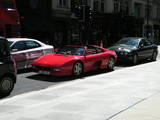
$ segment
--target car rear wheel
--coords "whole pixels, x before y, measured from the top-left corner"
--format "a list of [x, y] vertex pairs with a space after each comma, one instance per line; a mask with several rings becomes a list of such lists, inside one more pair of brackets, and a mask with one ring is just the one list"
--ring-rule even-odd
[[113, 70], [114, 69], [115, 61], [113, 57], [110, 57], [108, 63], [108, 68], [109, 70]]
[[0, 94], [5, 95], [9, 95], [12, 90], [13, 90], [14, 86], [14, 82], [13, 77], [12, 78], [9, 74], [8, 76], [3, 76], [0, 80]]
[[151, 58], [152, 61], [156, 61], [157, 57], [157, 53], [158, 52], [154, 51]]
[[135, 54], [132, 59], [132, 64], [135, 65], [136, 65], [138, 61], [138, 57], [137, 54]]
[[73, 67], [73, 75], [76, 76], [80, 76], [81, 75], [83, 71], [83, 67], [82, 63], [78, 61], [78, 62], [75, 63]]

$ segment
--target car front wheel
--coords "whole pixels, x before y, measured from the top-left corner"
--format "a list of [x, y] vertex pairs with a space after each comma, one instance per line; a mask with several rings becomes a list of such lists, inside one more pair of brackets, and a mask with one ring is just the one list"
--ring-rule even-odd
[[113, 57], [110, 57], [108, 63], [108, 68], [109, 70], [113, 70], [114, 69], [115, 61]]
[[136, 65], [138, 61], [138, 57], [137, 54], [135, 54], [132, 59], [132, 64], [135, 65]]
[[75, 63], [73, 67], [73, 75], [76, 76], [80, 76], [81, 75], [83, 71], [83, 67], [82, 63], [78, 61], [78, 62]]
[[9, 95], [12, 90], [13, 90], [14, 86], [14, 82], [12, 81], [14, 81], [12, 77], [8, 75], [9, 76], [3, 76], [0, 80], [0, 94], [5, 95]]
[[152, 61], [156, 61], [157, 57], [157, 53], [158, 52], [154, 51], [151, 58]]

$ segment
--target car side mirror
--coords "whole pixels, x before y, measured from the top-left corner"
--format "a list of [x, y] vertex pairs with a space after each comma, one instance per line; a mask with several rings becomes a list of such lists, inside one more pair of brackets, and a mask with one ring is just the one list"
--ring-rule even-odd
[[140, 48], [143, 48], [144, 46], [144, 44], [142, 44], [141, 43]]
[[17, 52], [19, 50], [17, 49], [12, 49], [11, 52]]

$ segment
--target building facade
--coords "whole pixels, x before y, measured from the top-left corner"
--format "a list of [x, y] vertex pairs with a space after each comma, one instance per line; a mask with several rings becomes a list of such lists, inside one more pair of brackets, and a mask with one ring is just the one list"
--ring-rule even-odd
[[[120, 39], [124, 37], [131, 36], [148, 37], [153, 41], [157, 43], [159, 42], [160, 34], [160, 5], [159, 0], [49, 0], [45, 1], [41, 0], [22, 0], [16, 0], [18, 9], [19, 9], [19, 13], [21, 18], [21, 29], [22, 37], [30, 37], [35, 38], [59, 48], [67, 44], [94, 44], [99, 45], [102, 40], [105, 48], [106, 47], [116, 42]], [[83, 12], [84, 16], [83, 16], [85, 20], [80, 20], [80, 13], [79, 8], [86, 6]]]

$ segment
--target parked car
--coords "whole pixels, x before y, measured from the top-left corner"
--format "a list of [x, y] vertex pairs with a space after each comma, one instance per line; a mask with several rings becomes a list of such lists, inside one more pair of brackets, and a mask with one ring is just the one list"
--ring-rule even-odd
[[146, 38], [134, 37], [126, 37], [128, 38], [124, 38], [120, 40], [113, 46], [107, 49], [112, 50], [114, 50], [118, 56], [118, 60], [122, 61], [131, 62], [134, 64], [137, 64], [138, 60], [143, 59], [149, 59], [153, 61], [155, 61], [157, 57], [158, 52], [158, 48], [157, 45], [153, 44], [154, 43], [150, 41], [150, 40]]
[[108, 68], [109, 70], [113, 70], [114, 68], [115, 63], [117, 59], [117, 56], [115, 52], [98, 46], [92, 45], [81, 46], [71, 45], [67, 45], [67, 46], [59, 50], [57, 53], [43, 56], [32, 63], [33, 67], [33, 72], [35, 72], [41, 74], [52, 75], [57, 76], [70, 75], [79, 76], [84, 72], [101, 69]]
[[6, 39], [2, 37], [0, 37], [0, 95], [6, 95], [10, 94], [13, 89], [17, 79], [16, 74], [17, 74], [16, 69], [16, 65], [14, 61], [11, 56], [10, 51], [10, 47], [9, 47], [7, 39]]
[[31, 64], [34, 60], [44, 55], [53, 53], [54, 51], [54, 50], [53, 46], [49, 45], [47, 45], [37, 40], [28, 38], [8, 38], [8, 40], [11, 50], [12, 57], [16, 62], [17, 69], [21, 69], [28, 68], [32, 67]]

